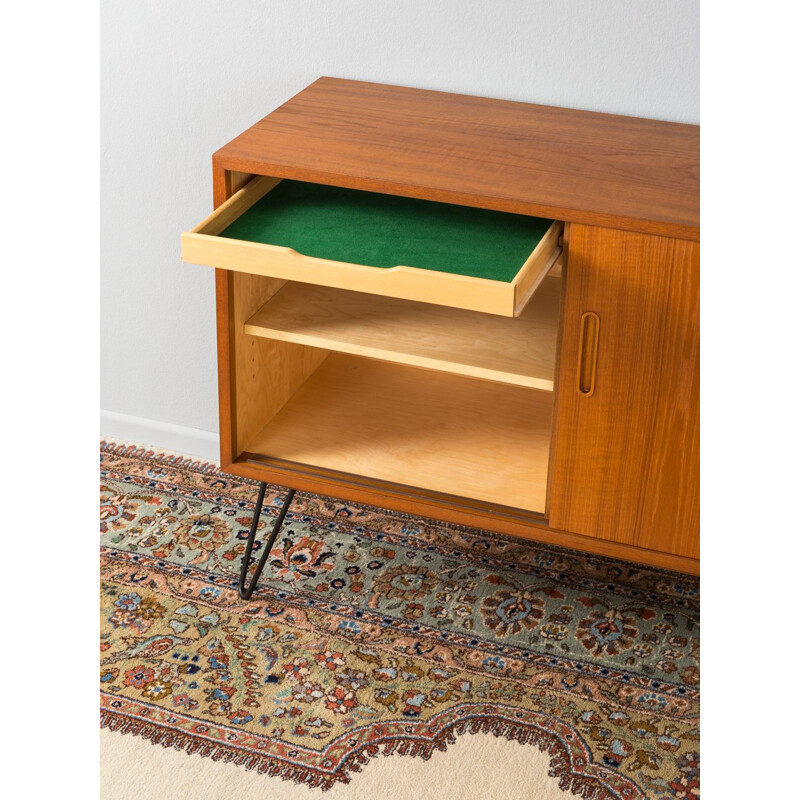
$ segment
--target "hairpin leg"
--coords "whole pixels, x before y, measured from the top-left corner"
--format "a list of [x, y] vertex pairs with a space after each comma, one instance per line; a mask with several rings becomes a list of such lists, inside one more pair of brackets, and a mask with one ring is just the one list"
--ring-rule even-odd
[[266, 542], [252, 578], [250, 584], [246, 585], [247, 576], [251, 555], [260, 518], [267, 484], [261, 483], [258, 497], [242, 563], [239, 580], [238, 589], [240, 598], [246, 600], [250, 598], [262, 573], [272, 547], [285, 518], [295, 494], [295, 489], [289, 490], [285, 498], [280, 512], [274, 523], [272, 530]]

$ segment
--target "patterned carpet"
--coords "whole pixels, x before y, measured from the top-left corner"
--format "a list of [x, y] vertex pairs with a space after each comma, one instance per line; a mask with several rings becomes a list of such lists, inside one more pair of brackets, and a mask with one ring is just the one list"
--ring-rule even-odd
[[[546, 751], [562, 788], [586, 798], [699, 798], [699, 584], [694, 578], [305, 494], [297, 495], [253, 599], [241, 602], [234, 587], [257, 493], [255, 484], [221, 474], [216, 467], [132, 446], [101, 444], [101, 720], [105, 727], [318, 787], [359, 779], [351, 775], [378, 752], [429, 756], [464, 732], [487, 731]], [[268, 491], [262, 528], [278, 511], [282, 490]]]

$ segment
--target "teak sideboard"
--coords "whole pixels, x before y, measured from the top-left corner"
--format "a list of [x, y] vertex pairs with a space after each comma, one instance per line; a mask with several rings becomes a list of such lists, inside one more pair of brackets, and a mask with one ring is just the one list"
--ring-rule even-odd
[[212, 155], [215, 212], [182, 238], [182, 259], [216, 268], [221, 467], [234, 475], [689, 573], [699, 573], [699, 127], [688, 125], [322, 77]]

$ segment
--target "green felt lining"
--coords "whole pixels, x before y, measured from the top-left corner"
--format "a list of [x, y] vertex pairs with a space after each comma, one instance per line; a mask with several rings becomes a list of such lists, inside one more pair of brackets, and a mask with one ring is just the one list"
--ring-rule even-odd
[[553, 221], [514, 214], [308, 183], [284, 180], [221, 233], [223, 237], [288, 247], [306, 256], [384, 268], [401, 265], [506, 282], [511, 281], [550, 227]]

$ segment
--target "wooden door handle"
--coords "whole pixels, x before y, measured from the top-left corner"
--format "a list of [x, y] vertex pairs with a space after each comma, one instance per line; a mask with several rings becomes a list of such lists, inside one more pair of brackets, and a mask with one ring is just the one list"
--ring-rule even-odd
[[582, 396], [589, 397], [593, 395], [595, 387], [600, 321], [599, 315], [594, 312], [588, 311], [582, 314], [580, 324], [577, 382], [577, 390]]

